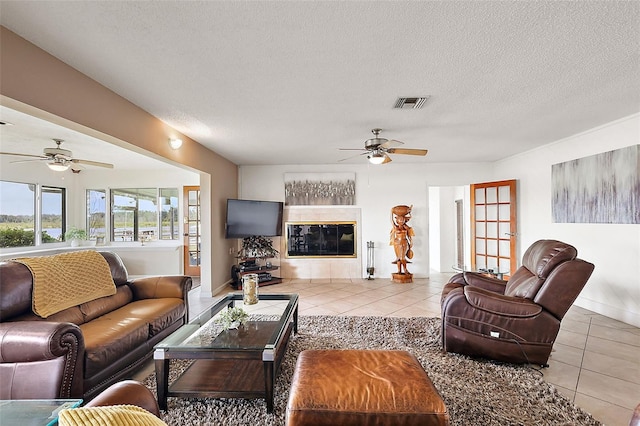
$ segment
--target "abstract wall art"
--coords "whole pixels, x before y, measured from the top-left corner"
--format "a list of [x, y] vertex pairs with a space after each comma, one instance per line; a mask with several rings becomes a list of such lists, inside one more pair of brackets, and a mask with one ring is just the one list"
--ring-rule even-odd
[[351, 205], [355, 204], [355, 173], [285, 173], [284, 177], [285, 199], [285, 205]]
[[557, 223], [589, 223], [634, 224], [640, 223], [640, 144], [627, 147], [562, 163], [552, 165], [552, 207], [553, 221]]

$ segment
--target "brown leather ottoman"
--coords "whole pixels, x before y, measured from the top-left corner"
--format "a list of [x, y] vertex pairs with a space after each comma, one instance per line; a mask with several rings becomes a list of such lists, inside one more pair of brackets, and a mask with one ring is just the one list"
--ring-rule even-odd
[[406, 351], [367, 350], [307, 350], [299, 354], [292, 382], [286, 413], [287, 426], [316, 425], [377, 425], [449, 425], [449, 417], [445, 406], [437, 390], [416, 358]]

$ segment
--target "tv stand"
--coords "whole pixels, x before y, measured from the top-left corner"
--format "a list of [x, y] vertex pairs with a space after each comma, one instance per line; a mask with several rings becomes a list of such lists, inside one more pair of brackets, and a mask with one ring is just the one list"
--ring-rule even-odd
[[[247, 274], [257, 274], [274, 271], [280, 268], [277, 266], [265, 267], [267, 266], [257, 266], [254, 268], [248, 268], [242, 271], [237, 265], [232, 266], [231, 275], [232, 281], [231, 286], [236, 290], [242, 289], [242, 277]], [[271, 276], [271, 279], [262, 281], [257, 284], [260, 287], [281, 283], [282, 279], [278, 277]]]

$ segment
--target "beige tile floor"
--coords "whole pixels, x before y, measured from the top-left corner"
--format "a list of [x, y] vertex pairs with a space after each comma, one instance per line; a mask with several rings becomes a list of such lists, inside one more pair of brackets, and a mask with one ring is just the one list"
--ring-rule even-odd
[[[562, 322], [561, 329], [549, 362], [550, 366], [543, 370], [545, 380], [557, 387], [562, 394], [605, 424], [611, 426], [627, 426], [634, 408], [640, 401], [640, 329], [575, 306], [569, 310]], [[284, 280], [282, 284], [260, 287], [260, 293], [296, 293], [300, 294], [299, 315], [371, 315], [404, 317], [419, 316], [440, 317], [440, 293], [451, 274], [435, 274], [427, 279], [416, 279], [410, 284], [397, 284], [382, 278], [371, 280]], [[190, 305], [191, 317], [209, 306], [227, 291], [223, 291], [212, 298], [201, 297], [197, 287], [190, 294]]]

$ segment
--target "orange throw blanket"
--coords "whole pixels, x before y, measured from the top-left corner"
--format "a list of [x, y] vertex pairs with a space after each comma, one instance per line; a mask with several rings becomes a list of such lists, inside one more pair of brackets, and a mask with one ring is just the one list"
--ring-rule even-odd
[[73, 252], [49, 256], [13, 259], [15, 261], [26, 265], [30, 270], [33, 276], [33, 286], [32, 309], [40, 317], [44, 318], [68, 308], [99, 298], [115, 294], [116, 288], [112, 278], [108, 263], [101, 254], [94, 250]]

